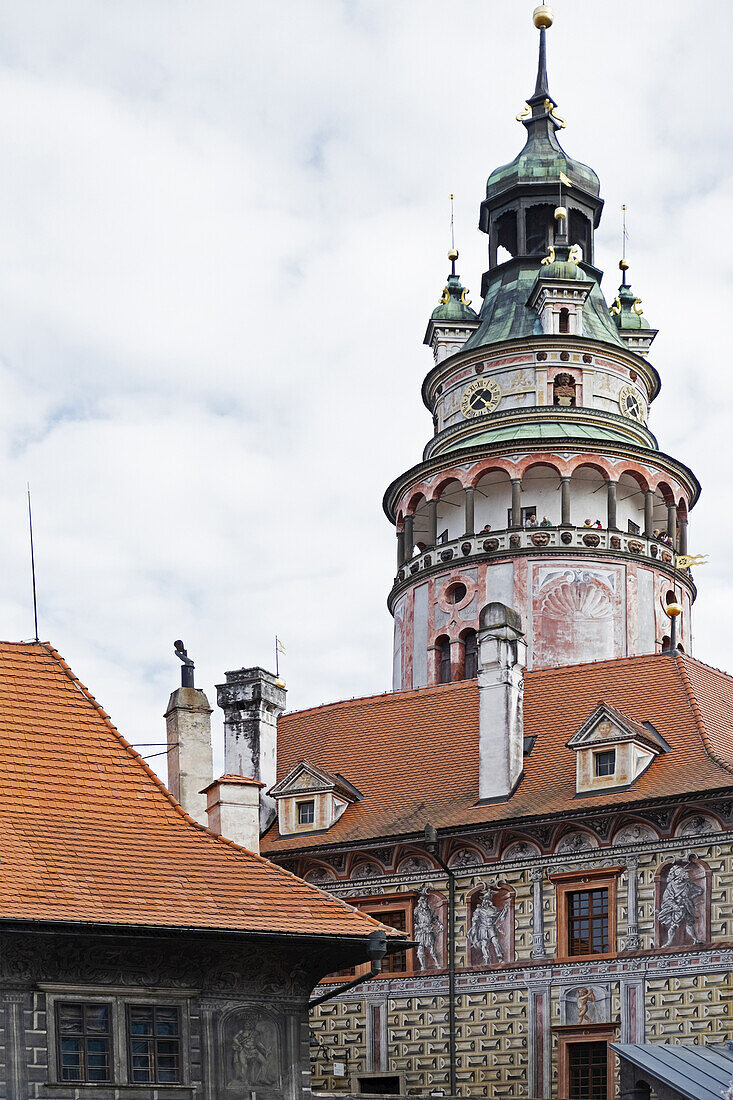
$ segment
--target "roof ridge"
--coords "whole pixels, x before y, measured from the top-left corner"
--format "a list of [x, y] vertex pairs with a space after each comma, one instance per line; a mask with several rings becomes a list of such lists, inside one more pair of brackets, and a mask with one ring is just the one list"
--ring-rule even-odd
[[[285, 868], [221, 835], [217, 835], [189, 815], [142, 757], [116, 728], [107, 714], [91, 693], [76, 676], [60, 653], [49, 643], [39, 643], [57, 663], [68, 678], [94, 708], [110, 731], [143, 769], [182, 818], [199, 832], [204, 834], [212, 841], [221, 843], [254, 861], [267, 865], [279, 874], [284, 874], [298, 883], [299, 887], [306, 886], [316, 894], [322, 902], [331, 902], [351, 912], [359, 912], [361, 916], [368, 917], [355, 907], [307, 882]], [[369, 921], [379, 928], [387, 927], [373, 917], [369, 917]]]
[[[704, 723], [703, 717], [685, 666], [685, 660], [687, 655], [677, 654], [673, 655], [675, 666], [682, 684], [704, 748], [710, 758], [719, 766], [729, 773], [733, 773], [733, 766], [720, 757], [712, 745]], [[703, 667], [712, 667], [705, 666], [704, 662], [697, 662]]]

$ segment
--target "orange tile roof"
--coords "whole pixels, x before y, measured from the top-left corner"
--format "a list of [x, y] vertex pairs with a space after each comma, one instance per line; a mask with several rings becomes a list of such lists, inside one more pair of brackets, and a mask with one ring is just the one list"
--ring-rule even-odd
[[380, 924], [269, 862], [209, 832], [189, 818], [52, 647], [44, 644], [0, 643], [0, 919], [77, 922], [234, 930], [240, 932], [365, 937]]
[[[306, 755], [318, 766], [342, 774], [362, 792], [364, 800], [351, 806], [327, 834], [280, 838], [275, 827], [264, 837], [262, 849], [273, 852], [420, 832], [428, 820], [438, 829], [581, 811], [730, 786], [733, 781], [733, 677], [685, 656], [653, 655], [527, 672], [525, 679], [524, 706], [525, 735], [537, 738], [529, 755], [525, 757], [523, 778], [511, 798], [502, 802], [478, 805], [478, 689], [476, 679], [417, 691], [381, 695], [332, 704], [282, 716], [278, 728], [278, 779], [282, 778]], [[636, 722], [650, 721], [670, 745], [628, 789], [576, 796], [576, 755], [565, 744], [596, 708], [600, 698]]]

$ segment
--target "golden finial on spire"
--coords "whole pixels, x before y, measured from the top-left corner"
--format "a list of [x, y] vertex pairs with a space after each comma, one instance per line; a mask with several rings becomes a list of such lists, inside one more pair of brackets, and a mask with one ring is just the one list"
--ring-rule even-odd
[[547, 29], [553, 24], [554, 18], [554, 13], [552, 8], [548, 5], [540, 5], [534, 9], [533, 16], [533, 20], [534, 24], [537, 29]]

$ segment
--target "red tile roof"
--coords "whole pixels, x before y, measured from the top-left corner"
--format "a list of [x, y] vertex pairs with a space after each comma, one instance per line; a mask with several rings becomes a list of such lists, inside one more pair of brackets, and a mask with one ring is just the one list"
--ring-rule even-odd
[[[420, 832], [428, 820], [438, 828], [505, 821], [511, 819], [569, 813], [687, 793], [725, 788], [733, 782], [733, 677], [685, 656], [652, 655], [528, 672], [525, 677], [524, 708], [525, 735], [537, 738], [529, 755], [525, 757], [523, 779], [507, 801], [478, 805], [478, 688], [475, 680], [415, 691], [381, 695], [332, 704], [282, 716], [278, 728], [278, 780], [282, 779], [305, 755], [319, 767], [340, 773], [363, 792], [364, 800], [352, 806], [326, 834], [280, 838], [275, 827], [264, 838], [263, 849], [271, 852]], [[600, 698], [636, 722], [650, 721], [670, 745], [628, 789], [576, 796], [576, 754], [565, 744], [595, 709]]]
[[189, 818], [52, 647], [44, 644], [0, 643], [0, 919], [57, 921], [235, 930], [241, 932], [365, 937], [380, 924], [269, 862], [217, 837]]

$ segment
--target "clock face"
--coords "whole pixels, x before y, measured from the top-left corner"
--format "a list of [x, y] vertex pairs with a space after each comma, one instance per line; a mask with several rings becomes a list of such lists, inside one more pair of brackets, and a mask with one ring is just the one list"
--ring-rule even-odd
[[470, 418], [494, 411], [500, 402], [502, 395], [501, 387], [492, 379], [478, 379], [465, 388], [461, 401], [461, 411], [465, 417]]
[[622, 414], [643, 423], [646, 421], [647, 411], [646, 403], [643, 397], [635, 387], [627, 383], [620, 392], [619, 397], [619, 406]]

